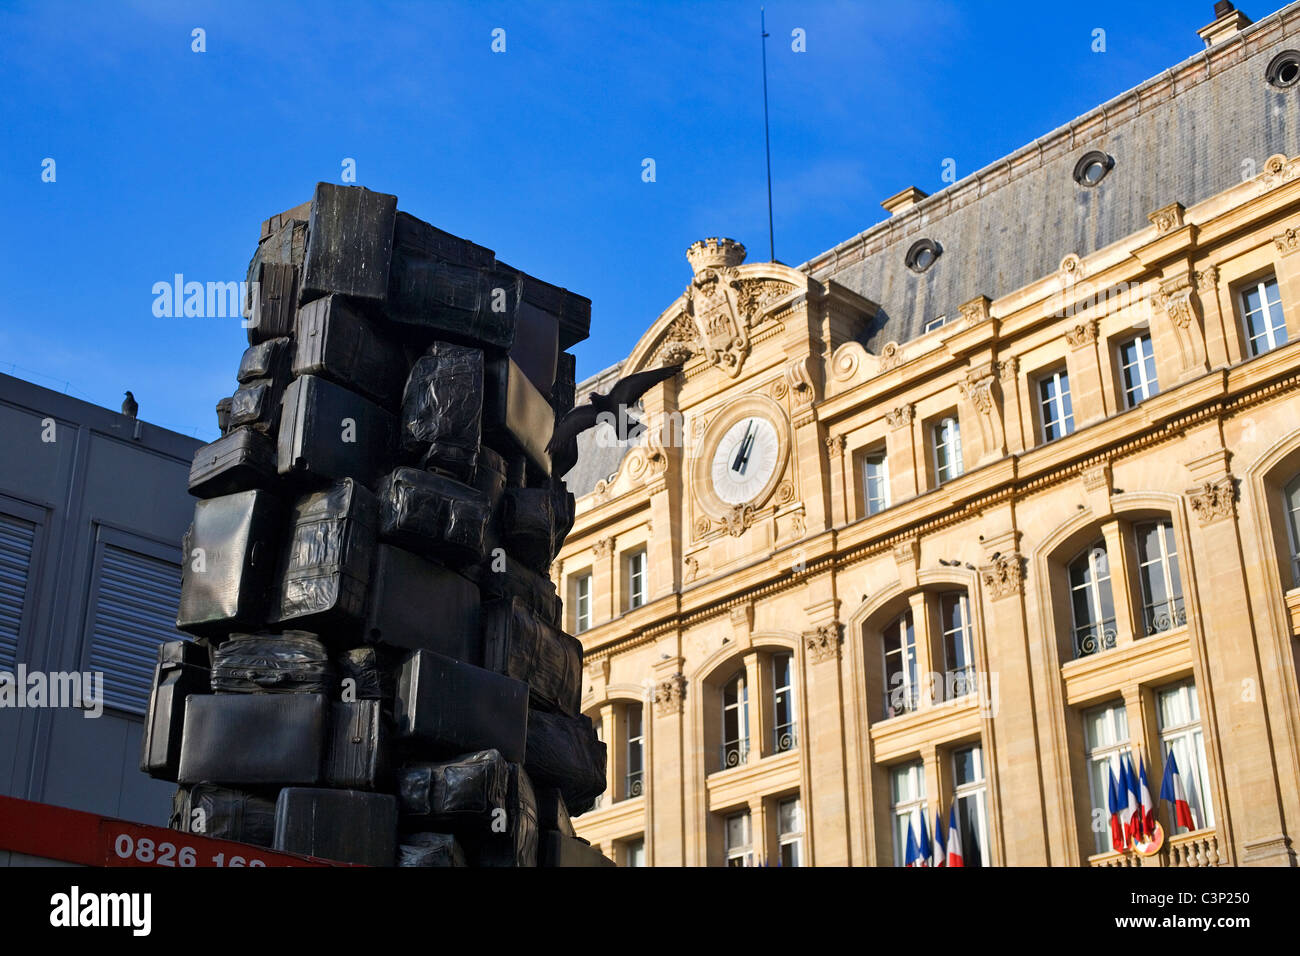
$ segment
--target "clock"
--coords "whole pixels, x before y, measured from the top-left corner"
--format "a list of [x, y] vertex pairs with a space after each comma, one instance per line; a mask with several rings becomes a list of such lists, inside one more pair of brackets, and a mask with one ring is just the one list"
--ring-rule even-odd
[[770, 419], [762, 415], [750, 414], [736, 421], [728, 427], [716, 444], [710, 464], [709, 478], [713, 492], [727, 505], [737, 505], [753, 502], [767, 486], [776, 471], [781, 449], [777, 429]]

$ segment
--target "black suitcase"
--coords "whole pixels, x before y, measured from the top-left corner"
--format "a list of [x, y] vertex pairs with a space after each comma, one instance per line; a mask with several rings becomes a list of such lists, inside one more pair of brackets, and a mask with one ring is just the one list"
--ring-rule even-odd
[[478, 464], [475, 468], [473, 485], [487, 501], [488, 515], [484, 536], [484, 555], [489, 560], [504, 558], [501, 536], [499, 507], [506, 489], [506, 463], [499, 453], [484, 444], [480, 449]]
[[576, 498], [567, 488], [560, 476], [553, 475], [548, 484], [551, 496], [553, 518], [551, 552], [552, 560], [560, 551], [576, 520]]
[[552, 389], [550, 398], [557, 420], [561, 418], [575, 406], [576, 398], [576, 356], [567, 352], [561, 352], [558, 358], [555, 383]]
[[485, 750], [440, 763], [414, 762], [403, 765], [398, 776], [399, 804], [403, 817], [418, 819], [419, 824], [451, 828], [490, 826], [494, 814], [506, 808], [509, 791], [510, 767], [497, 750]]
[[517, 364], [542, 395], [549, 400], [554, 385], [557, 367], [559, 325], [557, 317], [538, 308], [527, 301], [528, 278], [525, 282], [525, 300], [518, 312], [514, 341], [509, 353], [510, 358]]
[[274, 842], [275, 798], [203, 783], [177, 790], [169, 827], [183, 832], [270, 848]]
[[486, 668], [527, 683], [533, 705], [547, 710], [559, 710], [571, 716], [578, 714], [581, 694], [582, 646], [577, 639], [543, 622], [518, 597], [507, 601], [495, 602], [484, 608], [483, 662]]
[[453, 834], [431, 833], [412, 833], [404, 836], [398, 848], [398, 867], [466, 867], [466, 859], [462, 848]]
[[275, 808], [274, 849], [334, 861], [372, 866], [395, 866], [397, 850], [397, 802], [394, 796], [355, 790], [288, 787], [280, 791]]
[[294, 380], [286, 389], [283, 397], [277, 449], [277, 467], [280, 475], [294, 475], [323, 480], [352, 477], [371, 487], [390, 467], [394, 446], [396, 419], [392, 414], [356, 393], [314, 375], [304, 375]]
[[197, 498], [212, 498], [254, 488], [268, 489], [274, 487], [277, 481], [275, 442], [266, 435], [252, 429], [240, 428], [196, 450], [190, 470], [189, 493]]
[[500, 518], [502, 540], [510, 555], [523, 561], [533, 570], [545, 575], [554, 557], [553, 547], [555, 526], [554, 501], [550, 486], [529, 488], [508, 488], [501, 503]]
[[[305, 226], [310, 217], [311, 199], [286, 211], [271, 216], [262, 222], [259, 242], [263, 241], [295, 220], [300, 221]], [[301, 263], [301, 255], [297, 261]]]
[[241, 786], [313, 784], [320, 782], [329, 700], [324, 694], [229, 694], [188, 696], [178, 778], [181, 783], [209, 782]]
[[330, 737], [325, 764], [325, 782], [329, 787], [371, 790], [385, 789], [387, 782], [388, 741], [382, 713], [382, 703], [378, 700], [359, 700], [352, 702], [334, 701], [331, 711]]
[[484, 357], [480, 349], [436, 341], [413, 364], [403, 391], [401, 414], [401, 444], [406, 453], [420, 458], [423, 467], [435, 468], [463, 481], [472, 475], [480, 449], [484, 380]]
[[394, 711], [397, 733], [401, 738], [413, 738], [429, 746], [433, 755], [451, 756], [481, 750], [496, 749], [509, 761], [518, 762], [522, 759], [528, 728], [528, 688], [525, 683], [427, 651], [414, 651], [406, 658], [400, 670]]
[[576, 836], [562, 793], [557, 787], [534, 787], [537, 806], [539, 828], [544, 831], [554, 831], [569, 837]]
[[533, 787], [528, 775], [522, 767], [512, 763], [511, 770], [505, 833], [497, 833], [492, 826], [478, 839], [471, 842], [473, 849], [473, 865], [481, 867], [537, 867], [539, 854], [539, 834], [536, 803]]
[[217, 401], [215, 408], [219, 430], [224, 437], [229, 428], [229, 418], [232, 401], [232, 397], [225, 397]]
[[501, 570], [494, 558], [490, 558], [478, 567], [466, 570], [466, 576], [478, 583], [483, 601], [519, 598], [537, 614], [540, 619], [554, 627], [562, 627], [562, 603], [552, 580], [528, 569], [522, 562], [506, 559], [505, 570]]
[[272, 338], [248, 347], [242, 355], [237, 381], [244, 384], [263, 379], [288, 382], [293, 339], [289, 337]]
[[294, 264], [256, 260], [250, 270], [249, 307], [245, 320], [248, 342], [252, 344], [292, 335], [296, 310], [298, 270]]
[[177, 629], [200, 635], [222, 635], [228, 631], [259, 626], [265, 614], [274, 578], [275, 556], [283, 535], [281, 502], [267, 491], [255, 489], [197, 502], [193, 521], [183, 543], [182, 585], [177, 618]]
[[298, 310], [296, 322], [296, 350], [293, 356], [292, 373], [297, 376], [308, 374], [317, 375], [357, 392], [386, 408], [397, 407], [407, 375], [406, 361], [398, 344], [385, 337], [342, 296], [332, 295], [312, 301]]
[[405, 213], [397, 213], [387, 307], [389, 320], [439, 338], [446, 337], [473, 344], [509, 350], [514, 338], [516, 315], [522, 289], [521, 274], [497, 268], [492, 251], [448, 234]]
[[338, 687], [338, 678], [325, 646], [310, 632], [290, 630], [279, 634], [269, 633], [233, 635], [213, 650], [210, 683], [213, 693], [318, 693], [332, 695]]
[[319, 182], [312, 201], [300, 301], [305, 302], [335, 292], [361, 299], [383, 301], [387, 295], [397, 201], [395, 196], [372, 191], [359, 186], [347, 186]]
[[274, 435], [279, 421], [284, 384], [283, 380], [267, 379], [257, 379], [242, 385], [233, 395], [228, 421], [231, 429], [248, 428], [270, 435]]
[[372, 573], [366, 615], [360, 631], [366, 642], [398, 648], [430, 650], [469, 664], [477, 665], [481, 661], [480, 602], [479, 590], [468, 578], [451, 569], [391, 545], [379, 545]]
[[484, 558], [485, 534], [488, 517], [488, 504], [483, 495], [473, 488], [447, 477], [407, 467], [399, 467], [383, 479], [378, 490], [380, 505], [380, 535], [383, 540], [430, 558], [457, 565], [480, 561]]
[[598, 850], [583, 840], [556, 832], [543, 830], [540, 835], [540, 867], [615, 867], [615, 863], [607, 858]]
[[598, 739], [591, 721], [586, 715], [572, 717], [534, 709], [529, 712], [525, 767], [537, 786], [555, 787], [561, 789], [570, 814], [576, 816], [592, 808], [596, 798], [606, 789], [606, 745]]
[[292, 621], [296, 626], [317, 630], [340, 630], [345, 634], [354, 633], [364, 615], [376, 545], [378, 502], [374, 495], [358, 481], [345, 477], [325, 490], [304, 495], [296, 500], [291, 511], [289, 540], [281, 562], [279, 595], [267, 620], [274, 622]]
[[518, 451], [524, 453], [533, 467], [544, 477], [550, 475], [551, 463], [547, 448], [555, 426], [555, 413], [549, 402], [515, 363], [507, 357], [486, 362], [483, 407], [483, 440], [505, 455]]
[[[591, 302], [587, 298], [529, 275], [521, 273], [523, 281], [522, 300], [525, 307], [529, 306], [556, 318], [558, 326], [558, 348], [568, 348], [587, 338], [589, 333]], [[519, 271], [503, 263], [498, 262], [499, 268], [512, 271]]]
[[395, 692], [397, 669], [400, 665], [400, 659], [389, 660], [389, 656], [398, 657], [394, 652], [385, 653], [385, 649], [369, 646], [350, 649], [339, 654], [336, 659], [341, 682], [341, 697], [343, 701], [376, 700], [391, 703]]
[[185, 700], [188, 695], [208, 693], [209, 682], [209, 650], [206, 645], [188, 641], [177, 640], [159, 644], [153, 683], [141, 741], [140, 770], [155, 778], [175, 782], [178, 769], [183, 731]]

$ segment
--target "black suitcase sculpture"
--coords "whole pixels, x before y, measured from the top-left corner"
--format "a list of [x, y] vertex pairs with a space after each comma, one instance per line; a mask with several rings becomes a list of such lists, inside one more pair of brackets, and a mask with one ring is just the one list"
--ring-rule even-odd
[[561, 602], [547, 571], [573, 521], [573, 499], [552, 470], [546, 446], [558, 418], [574, 405], [574, 359], [567, 349], [587, 336], [590, 302], [497, 261], [493, 252], [397, 211], [394, 196], [321, 182], [311, 202], [267, 219], [248, 271], [247, 339], [234, 394], [217, 403], [221, 438], [196, 452], [188, 486], [198, 501], [187, 540], [177, 627], [197, 638], [161, 646], [142, 745], [141, 771], [178, 784], [171, 827], [345, 862], [391, 866], [591, 866], [610, 862], [575, 835], [569, 816], [585, 811], [604, 787], [606, 752], [580, 707], [582, 647], [561, 629]]

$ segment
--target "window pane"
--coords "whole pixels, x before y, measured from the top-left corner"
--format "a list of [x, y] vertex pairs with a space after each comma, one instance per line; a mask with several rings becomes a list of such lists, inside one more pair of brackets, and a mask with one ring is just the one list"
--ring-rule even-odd
[[778, 828], [781, 835], [793, 834], [802, 832], [802, 827], [799, 798], [794, 798], [781, 801], [778, 807]]

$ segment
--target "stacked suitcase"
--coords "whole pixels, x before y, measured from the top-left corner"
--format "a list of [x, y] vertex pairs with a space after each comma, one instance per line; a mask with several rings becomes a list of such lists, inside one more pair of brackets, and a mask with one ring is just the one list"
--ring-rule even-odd
[[217, 403], [221, 438], [196, 452], [188, 487], [199, 500], [187, 538], [177, 627], [195, 637], [161, 647], [142, 749], [141, 770], [178, 784], [172, 827], [349, 863], [414, 866], [612, 865], [574, 833], [569, 818], [590, 808], [604, 787], [606, 750], [579, 707], [582, 648], [562, 627], [561, 604], [547, 570], [573, 521], [573, 497], [553, 473], [546, 446], [556, 422], [573, 404], [574, 362], [567, 349], [588, 334], [590, 302], [503, 264], [490, 251], [398, 211], [394, 196], [321, 182], [311, 202], [267, 220], [249, 269], [248, 340], [233, 395]]

